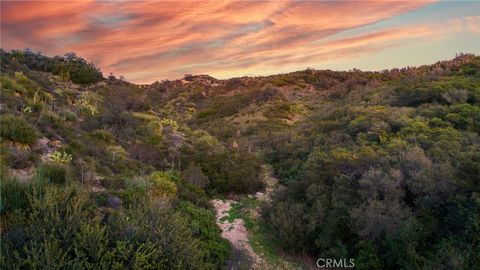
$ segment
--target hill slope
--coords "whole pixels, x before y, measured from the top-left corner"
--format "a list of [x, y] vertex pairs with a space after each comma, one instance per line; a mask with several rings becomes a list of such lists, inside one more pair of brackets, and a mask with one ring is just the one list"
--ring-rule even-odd
[[[275, 254], [307, 255], [311, 258], [354, 258], [358, 269], [411, 268], [471, 268], [479, 261], [480, 187], [480, 57], [461, 54], [454, 59], [416, 68], [397, 69], [381, 72], [343, 72], [308, 70], [266, 77], [248, 77], [220, 80], [205, 75], [187, 76], [181, 80], [156, 82], [150, 85], [136, 85], [111, 77], [104, 79], [96, 67], [71, 53], [65, 57], [50, 58], [28, 52], [1, 52], [1, 59], [2, 263], [10, 267], [97, 267], [182, 268], [213, 269], [242, 264], [243, 259], [221, 237], [209, 198], [221, 196], [234, 197], [243, 203], [236, 213], [252, 223], [246, 228], [257, 228], [251, 233]], [[256, 201], [244, 196], [264, 189], [261, 169], [263, 164], [269, 164], [282, 185], [269, 201]], [[249, 207], [255, 207], [261, 216], [252, 216]]]

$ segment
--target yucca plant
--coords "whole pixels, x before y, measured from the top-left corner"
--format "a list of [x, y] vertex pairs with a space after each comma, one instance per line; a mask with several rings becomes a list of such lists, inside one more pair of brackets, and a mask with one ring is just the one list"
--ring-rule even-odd
[[55, 151], [49, 154], [50, 161], [51, 160], [58, 163], [64, 164], [68, 164], [70, 163], [72, 159], [72, 155], [64, 151]]

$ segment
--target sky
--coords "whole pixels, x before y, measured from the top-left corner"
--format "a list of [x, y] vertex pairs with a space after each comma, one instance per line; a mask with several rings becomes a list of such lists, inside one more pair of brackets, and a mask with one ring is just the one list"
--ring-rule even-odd
[[402, 1], [392, 0], [370, 1], [134, 1], [102, 1], [94, 0], [60, 1], [7, 1], [1, 0], [1, 46], [4, 50], [29, 48], [49, 56], [62, 55], [72, 51], [99, 66], [104, 74], [113, 73], [135, 83], [150, 83], [158, 80], [182, 78], [186, 74], [208, 74], [217, 78], [266, 75], [302, 70], [308, 67], [317, 69], [350, 70], [354, 68], [365, 70], [377, 70], [434, 63], [440, 60], [452, 59], [459, 52], [480, 54], [480, 1]]

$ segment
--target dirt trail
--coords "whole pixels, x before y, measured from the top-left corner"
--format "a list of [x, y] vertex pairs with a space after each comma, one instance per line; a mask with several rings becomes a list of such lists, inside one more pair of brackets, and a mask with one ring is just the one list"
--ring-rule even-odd
[[232, 204], [237, 203], [232, 200], [223, 200], [215, 199], [211, 201], [216, 211], [216, 220], [217, 224], [222, 231], [221, 236], [226, 239], [232, 244], [233, 248], [243, 251], [249, 256], [251, 261], [253, 265], [261, 265], [262, 260], [253, 250], [249, 242], [248, 236], [248, 232], [246, 228], [242, 219], [238, 218], [231, 222], [228, 220], [229, 212], [231, 208]]
[[[253, 250], [248, 238], [249, 233], [245, 226], [243, 219], [237, 218], [232, 221], [228, 218], [233, 204], [238, 203], [233, 200], [225, 200], [215, 199], [211, 201], [216, 211], [216, 222], [222, 231], [221, 235], [223, 238], [228, 240], [235, 249], [245, 252], [249, 257], [253, 269], [264, 269], [265, 261]], [[278, 185], [278, 180], [272, 177], [270, 172], [270, 168], [264, 166], [264, 173], [263, 178], [266, 185], [265, 193], [258, 192], [254, 195], [249, 195], [250, 198], [254, 197], [260, 201], [269, 201], [271, 195]], [[255, 215], [258, 215], [258, 209], [255, 209]]]
[[[258, 191], [255, 195], [256, 199], [260, 201], [270, 201], [272, 196], [273, 192], [279, 188], [278, 181], [279, 180], [274, 177], [273, 177], [271, 172], [271, 168], [264, 166], [263, 179], [264, 184], [265, 182], [265, 193], [259, 192]], [[250, 194], [249, 197], [251, 196]]]

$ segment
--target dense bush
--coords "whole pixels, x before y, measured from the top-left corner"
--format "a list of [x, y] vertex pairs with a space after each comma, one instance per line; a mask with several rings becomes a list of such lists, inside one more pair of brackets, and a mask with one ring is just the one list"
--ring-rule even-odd
[[193, 163], [189, 163], [191, 164], [183, 171], [182, 170], [182, 175], [187, 182], [196, 186], [202, 188], [209, 184], [209, 180], [207, 176], [205, 176], [202, 170], [197, 166]]
[[170, 174], [163, 172], [155, 172], [151, 174], [150, 179], [151, 180], [153, 184], [150, 190], [151, 195], [155, 197], [161, 197], [172, 198], [176, 196], [177, 191], [177, 187], [174, 181], [174, 179]]
[[[477, 100], [471, 98], [478, 90], [478, 79], [472, 76], [457, 77], [458, 73], [453, 72], [452, 76], [427, 80], [421, 76], [410, 75], [397, 82], [392, 76], [389, 80], [392, 97], [373, 100], [369, 89], [353, 89], [339, 101], [328, 101], [302, 125], [290, 131], [284, 131], [266, 146], [268, 160], [272, 163], [277, 175], [288, 178], [286, 189], [278, 192], [271, 203], [262, 210], [263, 219], [274, 235], [274, 239], [283, 249], [293, 252], [306, 252], [315, 257], [355, 258], [355, 267], [361, 269], [440, 269], [473, 269], [480, 261], [478, 233], [471, 234], [479, 221], [478, 208], [478, 175], [480, 164], [477, 155], [480, 143], [477, 119], [480, 115]], [[287, 171], [286, 166], [298, 169]], [[476, 59], [477, 70], [480, 65]]]
[[32, 268], [36, 267], [62, 269], [68, 268], [93, 269], [123, 269], [127, 268], [150, 269], [205, 269], [204, 262], [214, 263], [209, 257], [203, 260], [198, 244], [187, 224], [185, 218], [172, 210], [161, 206], [161, 201], [138, 201], [136, 205], [117, 213], [112, 213], [105, 223], [101, 223], [93, 214], [94, 208], [87, 192], [81, 188], [74, 185], [63, 187], [48, 187], [42, 196], [33, 196], [30, 200], [31, 207], [26, 211], [17, 214], [14, 219], [15, 223], [22, 225], [8, 228], [2, 235], [2, 265], [8, 269], [16, 269], [20, 267]]
[[189, 226], [195, 237], [200, 238], [199, 247], [201, 251], [200, 257], [201, 256], [203, 261], [207, 262], [204, 269], [221, 269], [228, 258], [230, 254], [230, 248], [228, 242], [220, 237], [220, 231], [215, 222], [215, 216], [212, 210], [195, 207], [192, 203], [187, 202], [179, 204], [179, 210], [186, 215]]
[[205, 186], [210, 193], [235, 193], [239, 194], [246, 193], [251, 193], [262, 189], [264, 185], [260, 177], [260, 170], [261, 160], [255, 154], [251, 153], [244, 149], [230, 149], [224, 147], [208, 135], [204, 135], [199, 138], [196, 138], [193, 144], [183, 148], [182, 152], [183, 164], [197, 164], [201, 170], [208, 178], [209, 182]]
[[97, 196], [91, 196], [90, 192], [74, 183], [63, 185], [53, 185], [46, 181], [39, 182], [21, 183], [13, 179], [1, 179], [1, 216], [16, 210], [15, 215], [10, 217], [2, 230], [1, 252], [1, 263], [7, 269], [16, 269], [22, 267], [99, 269], [123, 269], [131, 267], [141, 269], [218, 269], [222, 267], [231, 252], [227, 242], [220, 238], [219, 230], [214, 221], [214, 213], [210, 210], [199, 208], [190, 203], [181, 202], [176, 209], [172, 207], [172, 203], [149, 191], [157, 189], [158, 182], [177, 181], [181, 184], [183, 180], [168, 173], [155, 172], [150, 178], [137, 178], [133, 181], [128, 181], [126, 185], [128, 189], [136, 189], [139, 195], [131, 198], [130, 203], [124, 205], [123, 209], [100, 211], [96, 208]]
[[18, 59], [28, 67], [33, 70], [47, 71], [60, 76], [66, 79], [68, 79], [75, 83], [86, 85], [94, 83], [103, 80], [103, 76], [99, 68], [92, 63], [89, 63], [84, 59], [73, 53], [68, 53], [64, 55], [64, 57], [57, 56], [50, 58], [28, 50], [16, 53], [22, 55]]

